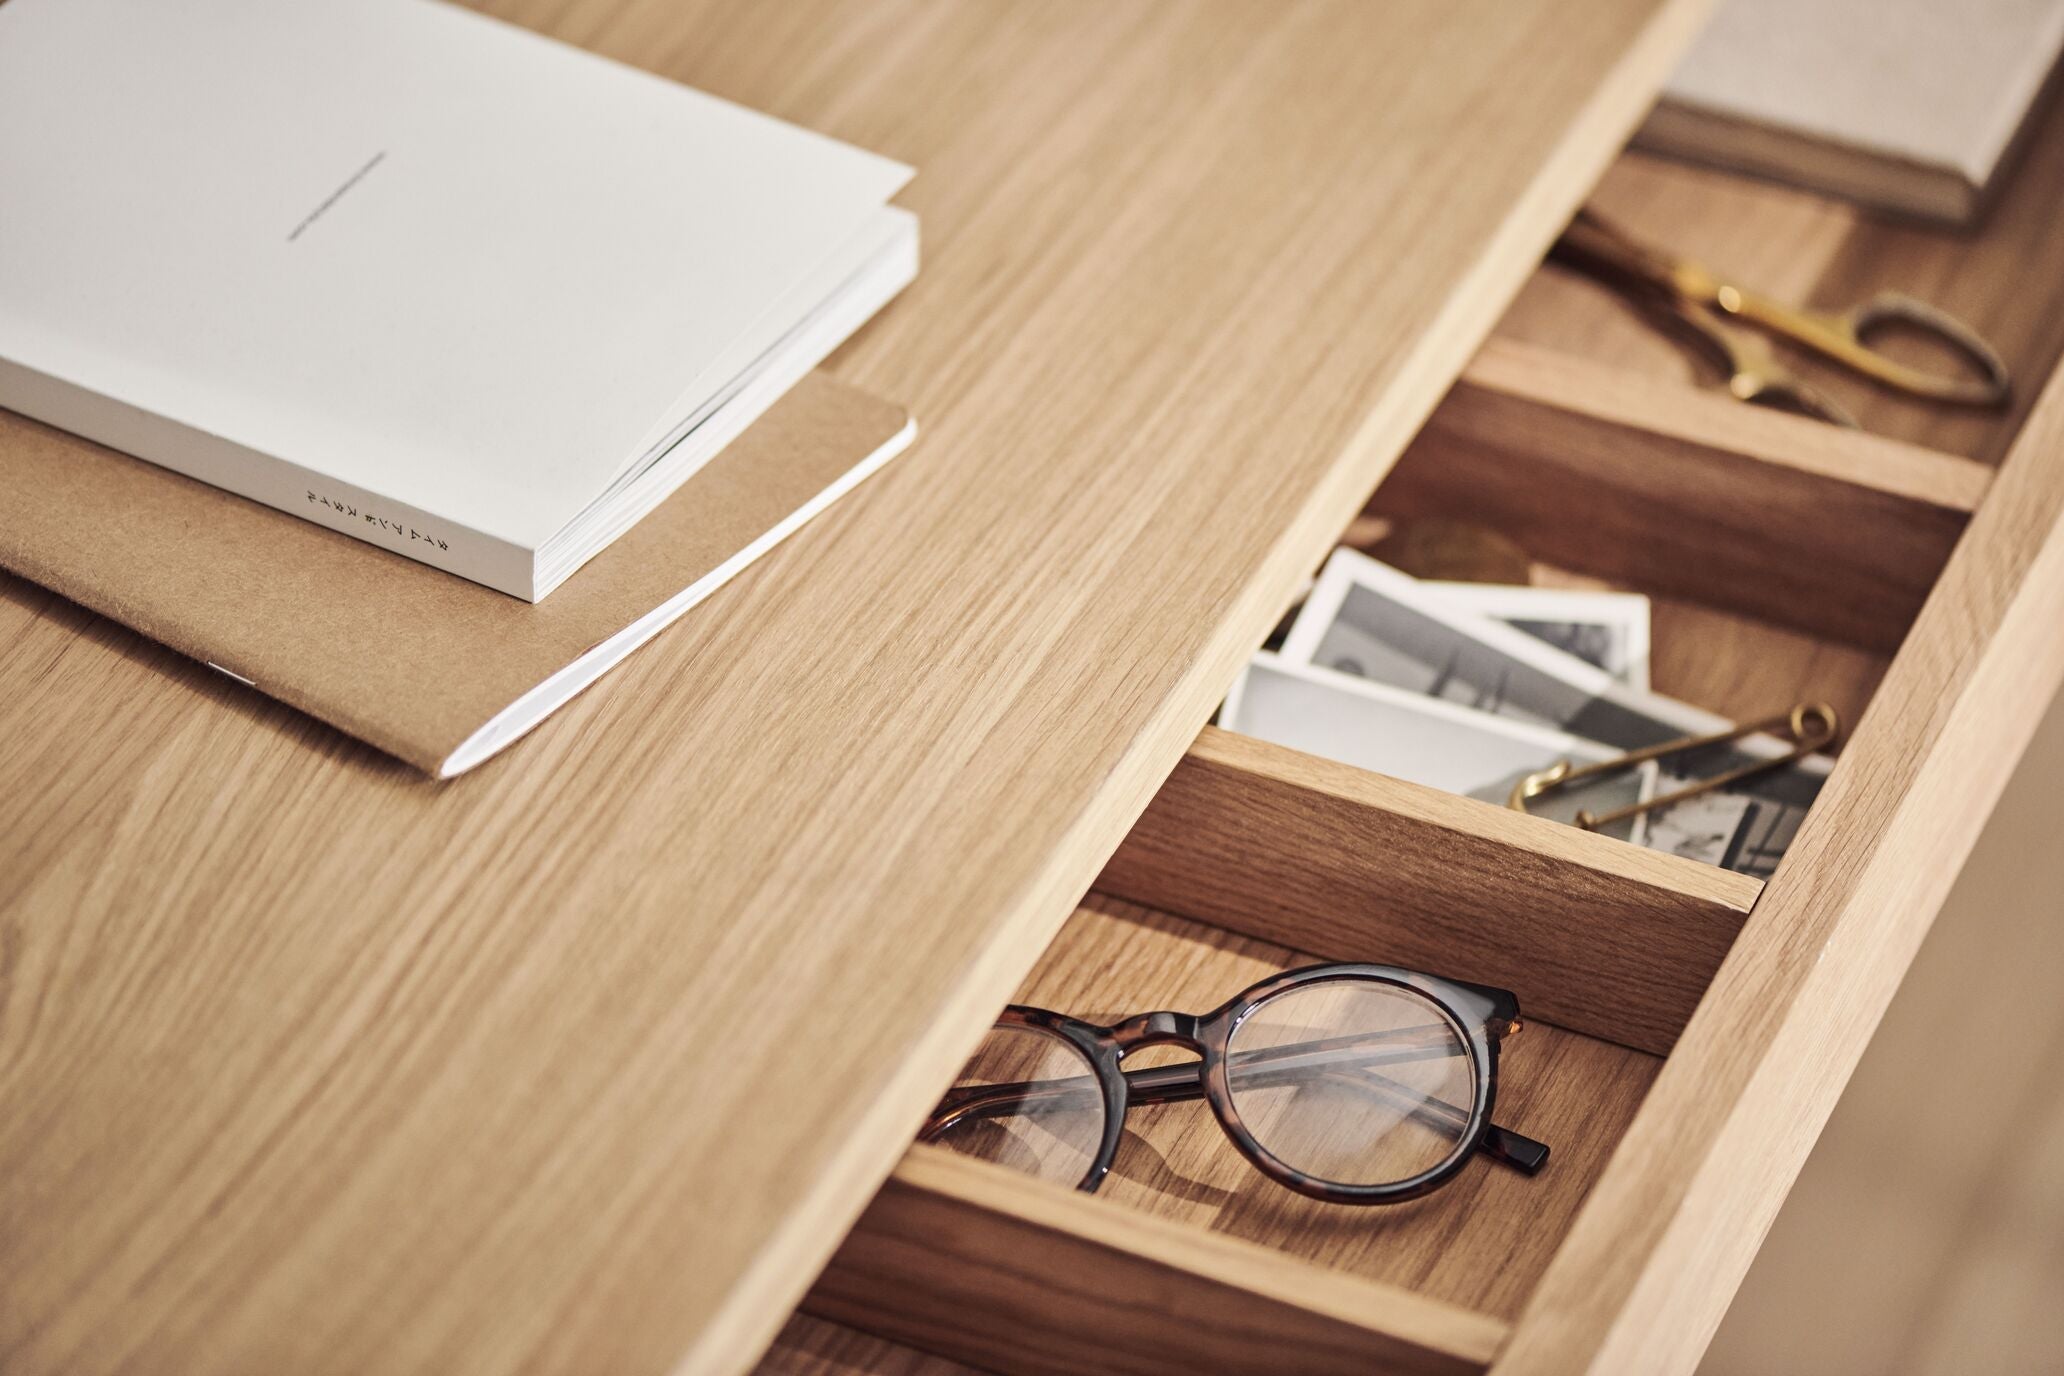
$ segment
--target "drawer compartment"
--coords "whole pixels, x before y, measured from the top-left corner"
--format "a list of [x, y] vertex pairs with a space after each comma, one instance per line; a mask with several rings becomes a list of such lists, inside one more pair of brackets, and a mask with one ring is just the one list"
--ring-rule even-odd
[[1458, 515], [1503, 529], [1535, 558], [1664, 596], [1688, 599], [1884, 654], [1896, 649], [1993, 476], [1986, 464], [1741, 404], [1719, 391], [1651, 378], [1524, 344], [1495, 340], [1480, 353], [1426, 430], [1378, 491], [1376, 510], [1389, 516]]
[[[1690, 1371], [2064, 669], [2064, 384], [2029, 402], [2019, 438], [1976, 462], [1915, 443], [1747, 409], [1695, 385], [1504, 332], [1485, 348], [1370, 501], [1369, 518], [1458, 517], [1497, 528], [1555, 571], [1652, 597], [1654, 687], [1739, 721], [1824, 697], [1846, 722], [1837, 765], [1784, 859], [1766, 882], [1206, 727], [1019, 991], [1018, 1000], [1103, 1020], [1155, 1008], [1206, 1009], [1270, 972], [1317, 960], [1376, 960], [1514, 989], [1528, 1021], [1500, 1061], [1499, 1121], [1552, 1145], [1549, 1167], [1531, 1179], [1477, 1160], [1446, 1188], [1406, 1205], [1359, 1209], [1304, 1200], [1254, 1173], [1196, 1102], [1136, 1109], [1110, 1179], [1090, 1197], [927, 1146], [914, 1147], [806, 1301], [808, 1312], [984, 1368], [1019, 1373]], [[2045, 345], [2014, 361], [2044, 381], [2056, 352]]]
[[[2056, 309], [2064, 284], [2064, 236], [2057, 233], [2057, 207], [2064, 192], [2064, 101], [2051, 101], [2030, 128], [2025, 157], [1985, 218], [1971, 232], [1948, 232], [1882, 217], [1814, 194], [1638, 153], [1622, 154], [1593, 189], [1588, 205], [1645, 239], [1692, 256], [1784, 300], [1840, 310], [1885, 289], [1908, 291], [1956, 315], [1988, 339], [2009, 365], [2017, 383], [2007, 413], [1942, 406], [1875, 387], [1837, 369], [1805, 363], [1814, 385], [1850, 411], [1870, 433], [1997, 465], [2014, 442], [2064, 351], [2064, 316]], [[1552, 265], [1532, 275], [1495, 330], [1497, 340], [1534, 345], [1556, 355], [1609, 365], [1631, 376], [1715, 386], [1715, 370], [1684, 342], [1596, 281]], [[1915, 348], [1908, 358], [1942, 367], [1948, 360]], [[1895, 336], [1878, 342], [1895, 353], [1913, 347]]]
[[[1441, 1191], [1409, 1204], [1357, 1210], [1306, 1199], [1267, 1182], [1230, 1148], [1201, 1102], [1136, 1108], [1112, 1173], [1095, 1197], [1064, 1190], [934, 1147], [917, 1147], [865, 1217], [808, 1302], [811, 1312], [880, 1330], [981, 1366], [1025, 1372], [1256, 1370], [1462, 1372], [1486, 1368], [1661, 1066], [1659, 1057], [1547, 1024], [1529, 1011], [1527, 1028], [1506, 1044], [1500, 1066], [1499, 1122], [1552, 1144], [1551, 1166], [1532, 1178], [1477, 1160]], [[1203, 1009], [1274, 971], [1310, 962], [1315, 954], [1094, 893], [1077, 912], [1020, 993], [1023, 1000], [1101, 1018], [1161, 1007]], [[1370, 956], [1385, 944], [1346, 925], [1333, 932], [1338, 954]]]

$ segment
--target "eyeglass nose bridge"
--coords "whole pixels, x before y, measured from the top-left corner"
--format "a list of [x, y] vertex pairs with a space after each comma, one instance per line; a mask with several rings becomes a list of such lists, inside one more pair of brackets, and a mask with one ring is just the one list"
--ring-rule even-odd
[[1133, 1050], [1156, 1045], [1179, 1045], [1202, 1054], [1203, 1049], [1199, 1034], [1199, 1019], [1196, 1015], [1165, 1010], [1141, 1014], [1121, 1022], [1110, 1029], [1110, 1034], [1119, 1047], [1121, 1056]]

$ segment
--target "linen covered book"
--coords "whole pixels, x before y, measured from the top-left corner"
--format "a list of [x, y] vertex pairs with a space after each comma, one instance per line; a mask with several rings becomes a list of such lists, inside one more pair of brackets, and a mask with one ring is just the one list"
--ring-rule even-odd
[[744, 434], [541, 605], [525, 602], [7, 412], [0, 419], [0, 565], [441, 777], [459, 774], [502, 749], [907, 446], [916, 431], [904, 410], [820, 374], [806, 377]]
[[907, 283], [917, 270], [916, 220], [884, 203], [911, 175], [903, 165], [436, 0], [8, 0], [0, 23], [0, 404], [420, 562], [536, 602], [660, 503]]
[[2064, 39], [2063, 0], [1723, 0], [1635, 140], [1648, 149], [1797, 184], [1912, 216], [1958, 224], [1975, 222], [1998, 189], [2055, 85]]

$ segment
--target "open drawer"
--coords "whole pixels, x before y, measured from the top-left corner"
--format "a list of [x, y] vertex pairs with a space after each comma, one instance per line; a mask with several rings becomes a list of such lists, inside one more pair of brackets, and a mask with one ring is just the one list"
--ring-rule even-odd
[[[2057, 349], [2026, 343], [2014, 439], [1975, 458], [1742, 407], [1688, 382], [1508, 330], [1484, 351], [1371, 501], [1377, 515], [1462, 515], [1512, 534], [1537, 560], [1654, 598], [1656, 688], [1740, 720], [1810, 696], [1832, 700], [1852, 727], [1809, 819], [1768, 883], [1206, 727], [1020, 991], [1019, 1000], [1099, 1018], [1161, 1007], [1207, 1009], [1269, 972], [1318, 959], [1375, 960], [1514, 989], [1528, 1020], [1500, 1065], [1499, 1120], [1554, 1147], [1549, 1167], [1531, 1179], [1478, 1162], [1445, 1189], [1408, 1204], [1362, 1210], [1303, 1199], [1255, 1175], [1195, 1102], [1133, 1114], [1112, 1176], [1090, 1197], [927, 1147], [914, 1148], [811, 1294], [806, 1311], [986, 1368], [1018, 1373], [1687, 1371], [1693, 1366], [2064, 670], [2064, 384], [2045, 387]], [[1736, 195], [1724, 178], [1695, 174], [1712, 196]]]

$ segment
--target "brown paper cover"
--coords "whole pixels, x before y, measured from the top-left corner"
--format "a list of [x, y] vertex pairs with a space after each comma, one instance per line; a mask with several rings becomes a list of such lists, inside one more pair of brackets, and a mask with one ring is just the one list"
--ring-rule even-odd
[[814, 372], [663, 503], [540, 603], [533, 605], [8, 412], [0, 419], [0, 565], [181, 652], [250, 681], [256, 688], [433, 774], [463, 742], [527, 691], [723, 564], [902, 433], [909, 419], [901, 408]]

